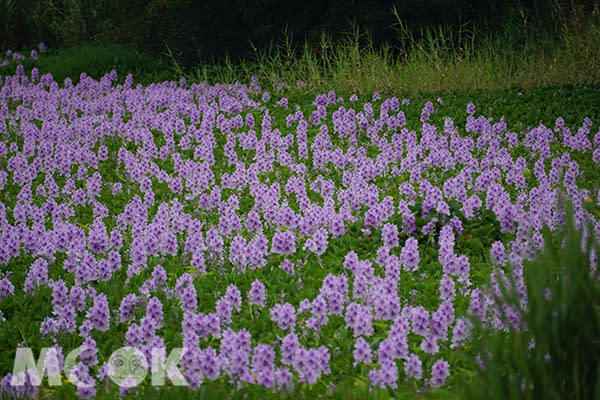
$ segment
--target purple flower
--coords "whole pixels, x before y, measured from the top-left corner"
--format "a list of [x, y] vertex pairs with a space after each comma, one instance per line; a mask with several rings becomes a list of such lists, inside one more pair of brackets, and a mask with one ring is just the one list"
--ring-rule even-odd
[[600, 165], [600, 148], [596, 148], [593, 153], [592, 155], [592, 159], [595, 163]]
[[465, 339], [469, 336], [470, 330], [469, 326], [464, 318], [458, 318], [452, 331], [452, 339], [451, 348], [455, 348], [463, 343]]
[[373, 318], [371, 310], [366, 307], [356, 303], [350, 303], [346, 308], [345, 320], [346, 326], [354, 330], [354, 337], [362, 335], [368, 337], [373, 334], [372, 318]]
[[152, 273], [152, 279], [155, 285], [158, 286], [161, 284], [165, 284], [167, 280], [167, 277], [165, 269], [160, 265], [156, 265]]
[[250, 291], [248, 293], [248, 297], [250, 304], [259, 306], [260, 307], [264, 307], [266, 303], [266, 299], [265, 288], [264, 284], [257, 279], [252, 282]]
[[462, 223], [460, 219], [457, 217], [455, 216], [450, 219], [449, 223], [452, 228], [459, 233], [462, 233], [463, 231]]
[[[11, 282], [6, 276], [5, 278], [1, 279], [0, 282], [0, 299], [14, 294], [14, 286]], [[62, 302], [62, 297], [61, 300]]]
[[468, 102], [466, 110], [467, 114], [472, 115], [475, 113], [475, 106], [472, 102]]
[[272, 308], [270, 310], [271, 320], [277, 324], [280, 329], [285, 330], [289, 329], [293, 331], [296, 321], [296, 316], [294, 307], [288, 303], [282, 304], [277, 304]]
[[95, 366], [98, 362], [97, 356], [98, 350], [96, 346], [96, 342], [89, 336], [84, 339], [84, 341], [81, 347], [81, 352], [79, 355], [79, 357], [83, 363], [89, 367]]
[[293, 231], [276, 232], [272, 240], [271, 253], [286, 255], [292, 254], [296, 252], [296, 236]]
[[203, 374], [206, 378], [210, 380], [214, 380], [218, 378], [220, 374], [221, 370], [221, 364], [216, 352], [213, 348], [209, 347], [208, 348], [201, 350], [199, 355], [200, 367]]
[[48, 279], [48, 262], [43, 258], [39, 258], [34, 261], [30, 267], [29, 272], [25, 280], [24, 287], [25, 292], [28, 293], [33, 294], [38, 287], [42, 285], [47, 283]]
[[221, 345], [221, 353], [222, 355], [226, 354], [229, 359], [229, 369], [228, 374], [232, 377], [237, 377], [241, 380], [246, 381], [252, 381], [253, 378], [250, 376], [249, 367], [249, 359], [250, 351], [239, 347], [235, 343], [227, 351]]
[[407, 360], [405, 361], [404, 366], [405, 372], [407, 376], [418, 380], [422, 379], [422, 363], [418, 356], [414, 353], [411, 353]]
[[67, 332], [74, 332], [76, 328], [76, 323], [75, 319], [76, 315], [76, 311], [74, 306], [70, 304], [66, 304], [60, 312], [59, 319], [58, 324], [59, 322], [59, 328]]
[[307, 349], [301, 348], [298, 350], [294, 365], [294, 369], [298, 372], [300, 381], [315, 384], [323, 373], [327, 374], [330, 373], [329, 363], [330, 355], [326, 347], [322, 346], [317, 349]]
[[163, 313], [162, 304], [160, 300], [156, 297], [152, 297], [148, 302], [146, 309], [146, 315], [155, 321], [157, 329], [161, 327], [163, 323]]
[[219, 338], [221, 334], [220, 319], [220, 315], [217, 313], [210, 313], [205, 315], [198, 315], [198, 319], [203, 338], [207, 338], [209, 334], [216, 338]]
[[208, 231], [206, 235], [206, 244], [211, 253], [214, 257], [222, 254], [223, 250], [223, 239], [220, 233], [215, 227], [211, 227]]
[[216, 301], [216, 310], [220, 320], [223, 325], [231, 323], [232, 319], [233, 306], [226, 297], [222, 297]]
[[120, 305], [119, 310], [119, 322], [127, 322], [132, 316], [138, 301], [136, 294], [129, 294], [123, 298]]
[[253, 238], [247, 247], [247, 257], [249, 261], [251, 268], [259, 268], [263, 266], [266, 262], [264, 258], [267, 251], [268, 241], [265, 236], [261, 233]]
[[440, 287], [439, 285], [440, 295], [440, 300], [454, 299], [456, 293], [454, 280], [447, 274], [445, 274], [440, 281]]
[[343, 264], [343, 266], [349, 270], [354, 274], [359, 264], [359, 262], [358, 255], [352, 250], [346, 254]]
[[294, 275], [294, 265], [290, 260], [286, 258], [282, 263], [280, 266], [281, 269], [289, 275]]
[[195, 288], [193, 284], [188, 284], [183, 290], [181, 297], [181, 308], [184, 312], [187, 311], [195, 312], [197, 308], [197, 293]]
[[385, 386], [388, 386], [393, 389], [397, 389], [398, 371], [397, 365], [394, 360], [388, 359], [381, 364], [381, 368], [379, 371], [379, 384], [382, 389], [385, 389]]
[[238, 313], [240, 311], [242, 302], [241, 293], [239, 289], [233, 284], [232, 284], [227, 287], [224, 297], [231, 305]]
[[254, 232], [261, 231], [262, 229], [261, 221], [260, 216], [256, 211], [252, 210], [247, 214], [246, 221], [246, 228], [250, 231]]
[[275, 380], [277, 385], [277, 389], [280, 393], [283, 390], [293, 390], [293, 376], [291, 372], [286, 368], [282, 368], [275, 369]]
[[429, 120], [431, 114], [435, 111], [434, 108], [433, 103], [428, 101], [422, 110], [422, 112], [420, 120], [423, 124], [424, 123]]
[[110, 280], [113, 270], [112, 272], [111, 266], [108, 261], [109, 260], [103, 259], [102, 259], [98, 261], [97, 265], [98, 275], [98, 279], [105, 282]]
[[238, 234], [233, 240], [230, 246], [229, 253], [229, 260], [237, 267], [243, 272], [247, 263], [246, 254], [246, 250], [247, 244], [245, 238]]
[[323, 228], [318, 228], [315, 232], [312, 237], [307, 240], [304, 247], [307, 250], [319, 256], [323, 254], [326, 250], [328, 246], [328, 235], [327, 231]]
[[280, 346], [281, 354], [281, 360], [282, 364], [288, 365], [292, 365], [296, 357], [296, 354], [300, 347], [300, 343], [296, 334], [292, 332], [285, 336], [282, 341]]
[[94, 378], [90, 375], [88, 366], [81, 362], [73, 367], [71, 371], [71, 375], [73, 375], [68, 377], [77, 384], [77, 388], [76, 395], [80, 398], [89, 399], [93, 398], [96, 394], [95, 382]]
[[505, 265], [506, 261], [505, 253], [505, 249], [503, 244], [501, 241], [497, 241], [492, 244], [490, 251], [493, 263], [497, 265]]
[[272, 347], [266, 344], [258, 344], [254, 349], [252, 360], [252, 372], [256, 377], [257, 383], [262, 385], [267, 388], [274, 386], [274, 365], [275, 353]]
[[86, 294], [84, 289], [79, 286], [75, 285], [70, 288], [70, 292], [69, 296], [70, 302], [78, 311], [84, 310], [86, 306]]
[[449, 363], [442, 359], [440, 359], [434, 363], [432, 367], [431, 374], [431, 378], [430, 382], [435, 389], [443, 385], [450, 374], [449, 369]]
[[311, 310], [313, 315], [317, 317], [321, 317], [322, 318], [327, 316], [327, 304], [323, 296], [319, 295], [311, 302]]
[[411, 319], [412, 327], [412, 331], [417, 334], [424, 337], [429, 335], [430, 327], [430, 317], [429, 313], [422, 306], [418, 306], [420, 307], [413, 308], [410, 315]]
[[404, 271], [417, 271], [420, 260], [418, 249], [418, 243], [416, 239], [410, 236], [406, 241], [401, 251], [400, 256], [400, 260], [404, 267]]
[[387, 223], [383, 226], [382, 233], [382, 238], [385, 246], [390, 249], [398, 246], [399, 242], [399, 238], [398, 229], [396, 225], [391, 223]]
[[345, 232], [345, 226], [344, 219], [338, 215], [334, 215], [332, 219], [330, 220], [329, 225], [329, 231], [334, 238], [338, 238], [342, 237]]
[[428, 355], [433, 355], [437, 353], [439, 350], [439, 345], [437, 344], [437, 340], [431, 336], [429, 336], [422, 340], [420, 348]]
[[368, 374], [370, 384], [374, 387], [378, 387], [379, 385], [379, 375], [377, 370], [375, 369], [371, 369]]
[[93, 305], [88, 311], [86, 316], [92, 322], [93, 328], [102, 331], [108, 331], [110, 324], [110, 312], [107, 298], [106, 294], [103, 293], [95, 297]]
[[372, 362], [372, 352], [371, 348], [369, 344], [366, 340], [360, 337], [356, 341], [354, 347], [353, 353], [354, 361], [353, 366], [356, 367], [360, 363], [364, 363], [368, 364]]

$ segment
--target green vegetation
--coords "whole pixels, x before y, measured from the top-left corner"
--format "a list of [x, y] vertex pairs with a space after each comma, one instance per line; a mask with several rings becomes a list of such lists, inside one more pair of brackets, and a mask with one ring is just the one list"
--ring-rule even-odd
[[[234, 60], [227, 58], [189, 66], [179, 49], [167, 47], [159, 54], [100, 41], [50, 50], [35, 61], [28, 57], [22, 63], [28, 75], [36, 67], [41, 75], [50, 73], [61, 86], [68, 77], [76, 84], [83, 72], [97, 80], [114, 69], [121, 84], [131, 72], [135, 84], [147, 85], [164, 81], [193, 83], [224, 84], [256, 82], [262, 88], [255, 100], [266, 90], [272, 98], [266, 102], [275, 127], [286, 134], [285, 120], [297, 104], [307, 116], [314, 110], [315, 95], [332, 91], [344, 98], [345, 106], [359, 108], [370, 101], [377, 112], [380, 102], [372, 99], [373, 94], [411, 100], [403, 108], [409, 129], [421, 133], [422, 105], [430, 100], [436, 106], [429, 122], [440, 131], [447, 117], [464, 133], [466, 104], [475, 103], [478, 115], [507, 121], [507, 131], [516, 131], [522, 140], [529, 129], [542, 124], [552, 128], [559, 116], [575, 132], [587, 117], [592, 121], [591, 136], [597, 132], [600, 119], [600, 12], [584, 16], [575, 8], [552, 33], [531, 30], [530, 22], [519, 25], [513, 20], [493, 35], [471, 28], [423, 28], [418, 34], [408, 29], [400, 14], [395, 14], [397, 45], [376, 46], [371, 36], [353, 25], [351, 32], [341, 39], [323, 33], [317, 43], [307, 41], [301, 46], [288, 35], [269, 47], [255, 48], [253, 56]], [[532, 262], [525, 262], [530, 313], [527, 333], [489, 331], [478, 325], [475, 343], [442, 354], [452, 364], [452, 374], [443, 388], [424, 391], [414, 382], [405, 380], [397, 391], [381, 390], [370, 394], [365, 365], [358, 379], [346, 371], [353, 355], [337, 354], [331, 368], [340, 376], [329, 377], [338, 385], [332, 396], [326, 383], [297, 385], [293, 391], [281, 395], [251, 384], [238, 391], [222, 379], [203, 386], [195, 392], [171, 386], [160, 388], [160, 398], [332, 398], [348, 399], [377, 398], [485, 398], [493, 387], [491, 398], [588, 398], [600, 395], [597, 374], [598, 347], [593, 345], [600, 331], [599, 286], [589, 279], [589, 247], [581, 253], [581, 233], [570, 223], [565, 230], [546, 235], [545, 252]], [[272, 257], [264, 268], [243, 274], [220, 275], [215, 268], [196, 282], [201, 310], [213, 309], [216, 289], [234, 283], [246, 294], [254, 278], [273, 284], [273, 291], [285, 292], [292, 303], [315, 297], [326, 274], [342, 272], [340, 261], [348, 249], [356, 249], [361, 259], [375, 259], [380, 233], [364, 238], [360, 224], [353, 224], [344, 238], [332, 239], [324, 259], [311, 255], [295, 260], [304, 267], [304, 289], [296, 289], [297, 281], [278, 268], [284, 258]], [[3, 302], [3, 310], [11, 322], [2, 326], [2, 372], [12, 365], [15, 340], [38, 348], [51, 342], [39, 337], [39, 322], [48, 315], [52, 290], [43, 286], [34, 298], [21, 293], [27, 270], [21, 266], [32, 264], [33, 257], [24, 253], [5, 266], [13, 275], [19, 295]], [[501, 233], [495, 216], [491, 212], [471, 221], [463, 217], [465, 233], [457, 238], [456, 249], [471, 259], [474, 282], [478, 287], [487, 281], [492, 268], [489, 251], [492, 242], [513, 240], [511, 233]], [[418, 302], [432, 309], [437, 305], [440, 275], [436, 241], [439, 231], [415, 235], [421, 245], [423, 270], [433, 274], [424, 284], [403, 270], [403, 296], [418, 288]], [[245, 306], [232, 326], [238, 330], [250, 323], [254, 332], [269, 332], [260, 338], [274, 344], [284, 332], [275, 328], [267, 311]], [[167, 269], [170, 285], [181, 271], [195, 272], [180, 252], [148, 261], [149, 269], [130, 283], [138, 287], [158, 263]], [[588, 153], [572, 151], [571, 156], [581, 168], [579, 187], [597, 191], [600, 172]], [[111, 216], [122, 212], [131, 195], [145, 195], [136, 185], [126, 185], [125, 192], [115, 195], [105, 189], [100, 199], [110, 206]], [[120, 323], [109, 332], [95, 333], [103, 354], [122, 345], [127, 326]], [[109, 295], [110, 309], [116, 309], [127, 291], [123, 285], [125, 272], [120, 270], [118, 279], [96, 285]], [[349, 343], [351, 338], [335, 336], [348, 333], [341, 318], [332, 317], [330, 325], [311, 344], [328, 337], [331, 342]], [[110, 182], [127, 182], [120, 162], [102, 164], [101, 175]], [[224, 159], [225, 137], [218, 136], [216, 176], [235, 171]], [[179, 196], [187, 212], [199, 216], [208, 226], [219, 224], [218, 216], [202, 211]], [[181, 319], [178, 300], [164, 297], [166, 321]], [[106, 141], [111, 155], [122, 146], [135, 153], [137, 145], [117, 137]], [[71, 385], [41, 390], [39, 398], [73, 395]], [[80, 206], [76, 219], [87, 232], [93, 219], [92, 209]], [[387, 178], [376, 181], [385, 195], [396, 196], [396, 188], [402, 178], [390, 182]], [[174, 196], [166, 183], [153, 183], [158, 203]], [[481, 371], [470, 361], [485, 348], [493, 355], [484, 361], [489, 368]], [[20, 189], [13, 183], [5, 188], [7, 206], [13, 207]], [[269, 182], [284, 181], [292, 174], [284, 168], [269, 174]], [[590, 316], [589, 326], [583, 326], [574, 340], [569, 339], [582, 315]], [[9, 58], [9, 65], [0, 68], [1, 78], [14, 74], [18, 63]], [[165, 329], [165, 339], [171, 344], [180, 344], [179, 331]], [[536, 157], [519, 145], [511, 155], [526, 157], [529, 164]], [[174, 173], [173, 159], [156, 160], [162, 170]], [[139, 396], [153, 397], [156, 387], [139, 387]], [[249, 211], [247, 190], [241, 196], [240, 211]], [[515, 376], [522, 377], [535, 388], [523, 391]], [[284, 96], [290, 103], [289, 111], [273, 104]], [[160, 131], [152, 130], [157, 146], [166, 144]], [[586, 209], [598, 219], [600, 209], [590, 201]], [[80, 344], [71, 336], [62, 343], [65, 349]], [[552, 143], [553, 155], [560, 155], [567, 147]], [[338, 186], [342, 180], [341, 172], [333, 170], [330, 175]], [[523, 352], [532, 337], [536, 343], [535, 352]], [[114, 389], [106, 394], [99, 391], [100, 398], [119, 398]], [[380, 340], [388, 327], [382, 322], [375, 335]], [[531, 171], [526, 177], [529, 189], [537, 183]], [[432, 178], [441, 184], [454, 172]], [[310, 142], [319, 131], [313, 125], [308, 132]], [[333, 122], [330, 113], [323, 122], [332, 130]], [[547, 286], [552, 294], [551, 302], [542, 295]], [[187, 149], [181, 153], [192, 160], [194, 150]], [[428, 221], [420, 217], [416, 222], [420, 230]], [[290, 196], [290, 206], [297, 212], [299, 207]], [[251, 111], [259, 123], [265, 115]], [[24, 146], [15, 128], [10, 133]], [[357, 104], [349, 103], [352, 94], [358, 95]], [[234, 194], [234, 189], [224, 189], [224, 197]], [[464, 300], [459, 306], [463, 312], [468, 306]], [[550, 316], [559, 308], [559, 319]], [[76, 184], [85, 188], [84, 178]], [[548, 353], [552, 362], [543, 361]], [[10, 113], [18, 107], [11, 103]], [[58, 255], [57, 264], [66, 257]]]
[[[115, 68], [122, 79], [131, 71], [136, 82], [147, 83], [168, 80], [178, 80], [183, 75], [191, 82], [225, 83], [248, 82], [256, 75], [262, 87], [273, 92], [285, 89], [288, 96], [299, 96], [332, 90], [343, 96], [354, 94], [369, 96], [377, 90], [383, 95], [413, 96], [422, 93], [454, 96], [463, 91], [492, 90], [489, 98], [502, 98], [504, 94], [542, 87], [560, 87], [559, 92], [596, 90], [600, 76], [600, 14], [597, 10], [588, 17], [576, 16], [564, 23], [558, 36], [520, 34], [513, 25], [507, 25], [494, 36], [467, 30], [455, 32], [449, 29], [439, 28], [424, 29], [418, 41], [399, 18], [396, 26], [398, 34], [403, 38], [401, 48], [393, 48], [388, 44], [376, 49], [369, 34], [362, 32], [355, 26], [343, 39], [335, 41], [324, 33], [315, 48], [308, 41], [299, 47], [287, 35], [269, 47], [255, 50], [254, 56], [234, 62], [226, 58], [185, 68], [180, 66], [178, 57], [167, 46], [160, 55], [136, 50], [119, 45], [91, 44], [51, 51], [36, 64], [41, 73], [51, 73], [61, 83], [67, 76], [76, 81], [82, 71], [96, 79]], [[13, 73], [15, 68], [3, 67], [1, 74]], [[556, 111], [554, 100], [542, 106]], [[593, 112], [599, 108], [590, 102], [588, 108]], [[560, 107], [562, 111], [570, 112], [571, 107]]]
[[[600, 308], [600, 279], [595, 264], [591, 263], [590, 253], [597, 254], [600, 247], [597, 239], [583, 234], [581, 229], [576, 229], [571, 206], [568, 213], [568, 226], [563, 231], [555, 234], [546, 233], [544, 251], [524, 266], [525, 279], [527, 286], [527, 314], [520, 303], [518, 294], [509, 287], [503, 288], [499, 303], [512, 305], [525, 316], [521, 329], [515, 329], [508, 321], [507, 315], [503, 313], [501, 319], [509, 328], [509, 333], [493, 330], [483, 326], [477, 319], [472, 320], [477, 327], [474, 333], [474, 347], [481, 357], [483, 369], [473, 359], [473, 368], [476, 372], [467, 398], [506, 399], [583, 399], [600, 398]], [[514, 274], [509, 272], [510, 281], [514, 283]], [[588, 231], [593, 231], [593, 227], [587, 227]]]

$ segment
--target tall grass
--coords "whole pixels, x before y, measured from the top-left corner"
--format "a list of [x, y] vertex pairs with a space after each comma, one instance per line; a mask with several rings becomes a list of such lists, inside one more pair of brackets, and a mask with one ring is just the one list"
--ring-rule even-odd
[[398, 18], [397, 31], [401, 45], [395, 48], [388, 45], [375, 49], [368, 33], [353, 27], [341, 42], [334, 43], [329, 35], [323, 34], [319, 45], [315, 47], [306, 43], [300, 47], [293, 47], [291, 38], [286, 35], [278, 42], [263, 50], [255, 50], [255, 58], [235, 64], [228, 61], [195, 67], [188, 76], [197, 80], [215, 82], [248, 81], [253, 74], [259, 77], [264, 86], [276, 90], [286, 83], [293, 89], [313, 92], [333, 89], [337, 92], [363, 94], [378, 91], [383, 94], [396, 93], [413, 94], [418, 92], [447, 91], [494, 88], [499, 89], [515, 87], [524, 88], [552, 85], [581, 84], [600, 78], [600, 13], [597, 7], [591, 15], [584, 16], [574, 11], [569, 19], [564, 21], [559, 36], [528, 31], [526, 25], [507, 23], [502, 31], [494, 35], [479, 34], [471, 25], [463, 26], [458, 32], [442, 27], [427, 29], [415, 40], [405, 23]]
[[[287, 87], [298, 94], [306, 94], [334, 90], [341, 95], [368, 94], [378, 91], [384, 95], [413, 95], [417, 93], [450, 92], [479, 89], [527, 88], [560, 85], [578, 85], [600, 81], [600, 10], [597, 6], [591, 14], [586, 15], [575, 9], [558, 21], [562, 27], [559, 31], [534, 30], [532, 21], [507, 21], [503, 28], [493, 34], [478, 32], [474, 24], [465, 24], [458, 30], [442, 27], [424, 29], [416, 38], [408, 27], [396, 14], [396, 37], [388, 44], [376, 49], [368, 33], [353, 25], [341, 41], [334, 42], [331, 36], [323, 33], [318, 44], [295, 45], [296, 41], [284, 32], [279, 40], [263, 50], [254, 48], [254, 57], [234, 63], [226, 57], [223, 61], [210, 60], [187, 70], [182, 69], [170, 49], [166, 48], [164, 54], [153, 55], [113, 44], [90, 44], [52, 51], [35, 63], [42, 73], [52, 73], [57, 81], [62, 82], [68, 76], [76, 82], [82, 71], [96, 79], [115, 68], [123, 79], [128, 72], [134, 73], [134, 81], [145, 84], [154, 81], [177, 80], [184, 75], [188, 80], [216, 83], [250, 82], [253, 76], [257, 76], [263, 88], [274, 91]], [[14, 73], [14, 67], [0, 70], [0, 75]]]
[[498, 331], [481, 324], [478, 319], [474, 318], [473, 345], [480, 355], [480, 367], [473, 360], [475, 375], [468, 389], [469, 398], [488, 399], [600, 399], [600, 276], [597, 271], [597, 261], [590, 261], [600, 248], [592, 226], [577, 228], [573, 215], [573, 208], [569, 206], [567, 214], [567, 228], [560, 233], [546, 235], [544, 250], [533, 261], [524, 266], [524, 274], [527, 290], [527, 306], [519, 305], [519, 296], [513, 291], [506, 289], [498, 299], [498, 304], [509, 304], [516, 307], [523, 317], [520, 330], [514, 330], [504, 312], [500, 318], [506, 327], [506, 331]]

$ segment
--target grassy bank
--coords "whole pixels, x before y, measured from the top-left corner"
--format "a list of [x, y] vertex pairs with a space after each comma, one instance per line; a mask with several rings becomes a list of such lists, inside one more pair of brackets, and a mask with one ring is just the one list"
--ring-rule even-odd
[[314, 49], [307, 45], [295, 49], [286, 37], [267, 50], [256, 51], [255, 59], [235, 65], [225, 62], [219, 64], [198, 66], [187, 75], [196, 80], [218, 82], [248, 81], [253, 74], [274, 89], [288, 83], [291, 89], [310, 92], [332, 90], [344, 94], [370, 94], [377, 90], [385, 95], [398, 93], [409, 95], [421, 92], [444, 92], [470, 89], [498, 89], [583, 84], [600, 79], [600, 19], [596, 12], [584, 20], [576, 19], [564, 24], [559, 36], [546, 36], [542, 33], [519, 35], [512, 26], [507, 26], [495, 35], [480, 35], [474, 31], [465, 30], [455, 34], [443, 28], [424, 31], [420, 40], [414, 39], [400, 20], [397, 31], [405, 44], [401, 50], [387, 47], [375, 50], [367, 33], [362, 33], [354, 28], [341, 43], [334, 43], [324, 34], [319, 47]]
[[[447, 93], [466, 90], [487, 89], [525, 89], [544, 86], [589, 85], [600, 80], [600, 14], [597, 9], [589, 16], [574, 12], [563, 24], [559, 35], [508, 24], [494, 34], [481, 33], [466, 26], [457, 32], [442, 27], [422, 31], [419, 39], [414, 38], [404, 22], [399, 19], [396, 28], [401, 48], [375, 48], [368, 34], [353, 26], [343, 40], [335, 43], [324, 33], [319, 45], [293, 46], [291, 38], [284, 35], [267, 49], [255, 50], [254, 57], [234, 64], [228, 60], [208, 62], [183, 71], [167, 47], [163, 54], [150, 54], [117, 45], [89, 44], [72, 48], [52, 50], [35, 63], [41, 73], [52, 73], [58, 83], [69, 77], [76, 83], [80, 74], [84, 72], [97, 79], [114, 68], [123, 80], [127, 73], [133, 73], [135, 82], [143, 84], [186, 77], [189, 82], [198, 81], [217, 83], [249, 82], [256, 75], [262, 87], [271, 91], [287, 89], [298, 95], [333, 90], [343, 96], [371, 94], [377, 90], [383, 95], [413, 95], [425, 92]], [[17, 64], [9, 58], [10, 64], [0, 69], [0, 75], [13, 74]], [[24, 60], [25, 67], [32, 67], [34, 63]]]

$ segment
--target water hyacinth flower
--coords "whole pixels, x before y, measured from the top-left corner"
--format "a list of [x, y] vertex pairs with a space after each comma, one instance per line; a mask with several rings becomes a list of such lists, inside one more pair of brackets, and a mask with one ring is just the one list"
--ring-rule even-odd
[[256, 378], [256, 382], [266, 388], [274, 387], [275, 382], [274, 376], [275, 370], [274, 365], [275, 353], [273, 349], [270, 345], [260, 344], [254, 348], [252, 359], [252, 373]]
[[307, 349], [300, 347], [295, 358], [294, 367], [295, 371], [299, 374], [299, 380], [302, 382], [306, 382], [313, 385], [324, 374], [329, 374], [330, 372], [329, 364], [330, 354], [325, 346], [321, 346], [318, 348], [311, 348]]
[[382, 232], [382, 238], [384, 242], [384, 246], [391, 249], [397, 246], [399, 242], [398, 235], [398, 229], [396, 225], [390, 223], [386, 223], [383, 227]]
[[266, 304], [266, 299], [265, 286], [262, 282], [258, 280], [254, 280], [251, 285], [251, 288], [247, 295], [249, 300], [250, 304], [255, 305], [263, 308]]
[[105, 293], [100, 293], [93, 301], [93, 305], [88, 311], [86, 315], [89, 320], [94, 328], [101, 331], [107, 331], [110, 326], [110, 312], [107, 297]]
[[447, 299], [453, 300], [456, 294], [455, 283], [453, 279], [447, 274], [445, 274], [440, 281], [439, 292], [440, 290], [440, 299], [445, 300], [449, 300]]
[[272, 308], [270, 310], [271, 320], [276, 323], [279, 329], [285, 330], [289, 329], [293, 331], [296, 321], [296, 315], [294, 307], [288, 303], [283, 304], [277, 304]]
[[224, 297], [229, 304], [238, 312], [240, 311], [242, 302], [241, 293], [239, 289], [234, 285], [232, 284], [227, 287]]
[[88, 367], [92, 367], [98, 363], [97, 355], [98, 351], [95, 340], [88, 336], [84, 340], [83, 344], [81, 346], [81, 351], [79, 355], [80, 360]]
[[309, 251], [319, 256], [323, 254], [327, 248], [328, 244], [328, 233], [324, 228], [320, 228], [315, 231], [312, 238], [309, 238], [305, 243], [304, 248]]
[[293, 254], [296, 250], [296, 235], [291, 231], [286, 231], [282, 232], [278, 232], [273, 236], [271, 248], [271, 253], [285, 255]]
[[497, 265], [504, 265], [506, 261], [504, 245], [499, 241], [495, 241], [492, 245], [490, 252], [492, 259], [493, 262]]
[[418, 244], [417, 240], [410, 236], [406, 241], [401, 251], [400, 256], [400, 260], [403, 266], [405, 271], [417, 271], [420, 259], [418, 249]]
[[431, 371], [431, 375], [430, 384], [435, 388], [442, 386], [450, 374], [449, 370], [449, 366], [448, 362], [442, 359], [438, 359], [433, 365]]
[[230, 324], [232, 321], [232, 314], [234, 306], [226, 297], [222, 297], [217, 300], [216, 305], [216, 310], [222, 325], [224, 326]]
[[275, 381], [277, 385], [277, 389], [280, 393], [285, 390], [289, 391], [293, 389], [293, 376], [291, 372], [286, 368], [282, 367], [276, 369], [274, 374], [275, 378]]
[[292, 365], [296, 358], [297, 353], [300, 348], [300, 344], [298, 338], [296, 334], [292, 332], [288, 334], [282, 339], [280, 348], [281, 354], [281, 360], [282, 364], [287, 365]]
[[14, 294], [14, 286], [8, 278], [9, 277], [4, 277], [4, 278], [0, 280], [0, 299]]
[[119, 322], [125, 322], [129, 320], [133, 314], [133, 313], [138, 302], [138, 299], [136, 295], [131, 293], [126, 296], [122, 299], [119, 309]]
[[345, 320], [346, 326], [353, 329], [353, 333], [355, 337], [362, 335], [368, 337], [373, 334], [372, 317], [373, 319], [372, 312], [366, 307], [356, 303], [350, 303], [346, 308]]
[[431, 336], [428, 336], [422, 340], [420, 348], [424, 352], [429, 355], [433, 355], [437, 353], [439, 350], [439, 345], [437, 344], [437, 340]]
[[393, 389], [397, 389], [398, 371], [397, 365], [393, 360], [387, 359], [381, 364], [381, 368], [379, 371], [379, 377], [378, 381], [380, 386], [383, 390], [387, 386]]
[[30, 268], [24, 284], [24, 291], [27, 293], [33, 294], [38, 287], [48, 282], [48, 263], [44, 258], [39, 258], [33, 262]]
[[193, 284], [186, 285], [181, 294], [181, 308], [183, 312], [188, 311], [195, 312], [197, 308], [197, 293], [195, 288]]
[[406, 376], [414, 379], [421, 380], [422, 378], [422, 362], [418, 356], [414, 353], [411, 353], [407, 360], [404, 363], [404, 368]]
[[369, 344], [366, 340], [360, 337], [356, 341], [354, 347], [353, 353], [354, 361], [353, 366], [356, 367], [359, 363], [363, 363], [367, 364], [371, 363], [372, 359], [372, 353], [371, 348]]
[[163, 305], [160, 300], [156, 297], [152, 297], [148, 302], [146, 309], [146, 315], [152, 319], [156, 324], [157, 329], [163, 326], [163, 311], [162, 307]]
[[[233, 385], [258, 384], [270, 390], [290, 390], [295, 382], [328, 384], [329, 360], [338, 368], [340, 354], [352, 355], [354, 373], [366, 373], [376, 363], [380, 364], [367, 375], [376, 387], [397, 388], [399, 361], [407, 378], [423, 380], [423, 363], [414, 349], [429, 357], [466, 346], [471, 340], [468, 314], [479, 315], [488, 327], [522, 329], [523, 321], [518, 309], [494, 303], [494, 297], [470, 281], [470, 259], [488, 251], [495, 270], [491, 280], [495, 293], [506, 280], [500, 269], [510, 263], [522, 308], [528, 305], [523, 263], [544, 247], [542, 231], [557, 229], [566, 223], [558, 202], [563, 191], [575, 203], [577, 224], [588, 222], [600, 233], [600, 222], [593, 216], [600, 192], [585, 181], [584, 159], [600, 164], [600, 132], [592, 138], [590, 118], [572, 130], [559, 118], [552, 129], [541, 125], [511, 133], [511, 121], [476, 115], [475, 105], [469, 102], [463, 122], [446, 118], [441, 128], [433, 117], [442, 100], [428, 102], [422, 109], [418, 130], [411, 130], [408, 99], [387, 98], [376, 92], [366, 105], [354, 94], [346, 104], [333, 91], [317, 95], [313, 105], [293, 105], [283, 96], [275, 104], [254, 78], [250, 84], [215, 85], [174, 82], [134, 87], [132, 74], [118, 85], [116, 71], [96, 80], [85, 74], [59, 83], [33, 69], [29, 80], [22, 65], [15, 76], [6, 76], [0, 96], [0, 159], [5, 160], [6, 171], [0, 171], [0, 189], [9, 201], [0, 202], [0, 264], [9, 269], [24, 263], [23, 280], [12, 274], [0, 276], [0, 304], [10, 304], [22, 291], [33, 303], [44, 297], [50, 306], [39, 327], [39, 335], [53, 340], [74, 338], [88, 345], [77, 371], [84, 378], [91, 364], [105, 382], [109, 371], [97, 361], [103, 333], [125, 332], [123, 344], [135, 346], [148, 357], [151, 347], [167, 352], [165, 341], [175, 331], [188, 351], [180, 365], [192, 389], [224, 374]], [[486, 223], [488, 214], [498, 220], [503, 240], [479, 250], [474, 225]], [[433, 358], [425, 363], [431, 371], [430, 387], [446, 384], [451, 363]], [[418, 284], [441, 303], [437, 311], [417, 302]], [[267, 317], [284, 338], [266, 338], [267, 332], [254, 330]], [[327, 337], [330, 326], [352, 331], [353, 342]], [[441, 263], [441, 272], [419, 271], [421, 257]], [[597, 255], [590, 252], [590, 273], [597, 275]], [[325, 272], [314, 275], [315, 258], [305, 253], [315, 253]], [[10, 313], [0, 312], [0, 320], [11, 329]], [[4, 378], [1, 396], [15, 393]], [[266, 287], [281, 295], [279, 302], [267, 297]], [[94, 390], [76, 392], [83, 397], [94, 396]], [[250, 307], [243, 310], [242, 287]], [[296, 296], [307, 289], [311, 298]], [[123, 284], [123, 292], [109, 289]], [[552, 354], [550, 366], [558, 363]]]

